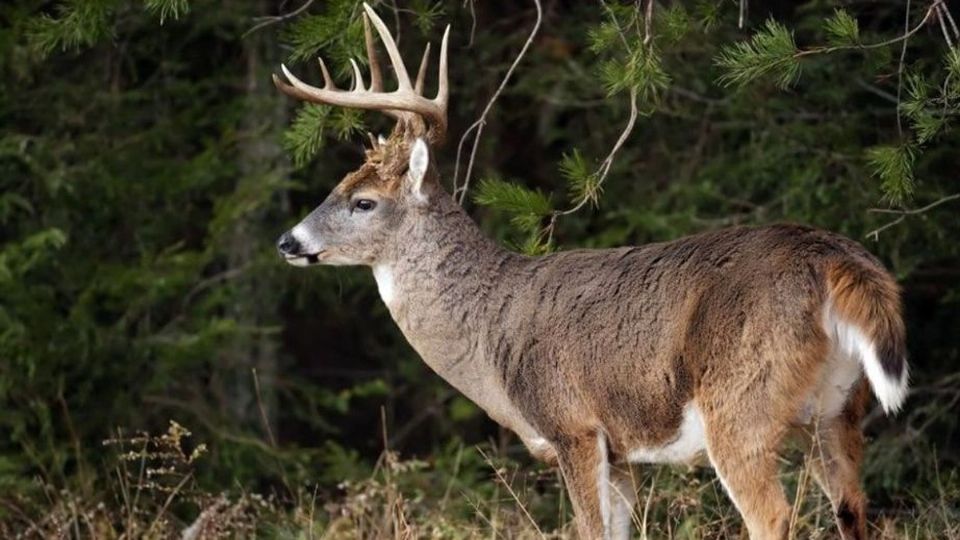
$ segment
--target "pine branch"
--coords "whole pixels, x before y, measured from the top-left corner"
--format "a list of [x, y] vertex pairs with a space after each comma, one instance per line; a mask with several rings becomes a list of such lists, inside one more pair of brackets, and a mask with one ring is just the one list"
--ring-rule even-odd
[[307, 60], [313, 58], [319, 50], [324, 49], [325, 59], [329, 58], [344, 68], [350, 58], [364, 59], [363, 48], [363, 31], [362, 20], [357, 14], [355, 2], [339, 0], [326, 3], [327, 9], [323, 14], [307, 15], [297, 18], [284, 33], [284, 39], [291, 49], [289, 56], [291, 62]]
[[93, 45], [98, 41], [112, 34], [111, 20], [118, 0], [73, 0], [56, 6], [56, 18], [44, 14], [28, 22], [26, 34], [30, 47], [42, 57], [46, 57], [56, 50], [75, 50]]
[[915, 158], [915, 153], [913, 147], [906, 145], [898, 146], [878, 146], [868, 149], [866, 155], [867, 160], [875, 175], [881, 179], [881, 188], [884, 193], [884, 197], [892, 203], [899, 205], [911, 197], [914, 192], [915, 186], [913, 171], [913, 165]]
[[550, 213], [551, 206], [548, 198], [540, 192], [525, 188], [515, 183], [509, 182], [499, 178], [493, 177], [483, 179], [479, 186], [475, 201], [479, 204], [500, 210], [516, 214], [529, 214], [537, 216], [544, 216]]
[[827, 20], [824, 27], [828, 37], [828, 41], [831, 45], [840, 46], [855, 46], [860, 44], [860, 36], [858, 22], [845, 10], [841, 9], [837, 9], [832, 17]]
[[293, 154], [293, 162], [296, 167], [302, 167], [312, 159], [323, 148], [325, 141], [325, 131], [332, 109], [327, 106], [312, 104], [305, 104], [298, 112], [293, 122], [283, 135], [283, 144], [286, 150]]
[[602, 193], [602, 186], [599, 182], [600, 178], [597, 173], [591, 170], [578, 149], [574, 149], [571, 153], [564, 155], [559, 166], [560, 172], [567, 182], [570, 199], [577, 201], [586, 201], [594, 207], [599, 206], [599, 198]]
[[722, 49], [715, 62], [721, 68], [725, 70], [718, 80], [722, 85], [743, 87], [752, 82], [768, 75], [774, 76], [779, 87], [784, 88], [788, 87], [799, 78], [801, 66], [797, 56], [798, 52], [792, 32], [773, 19], [768, 19], [761, 30], [748, 40], [726, 46]]
[[635, 48], [627, 54], [625, 59], [614, 58], [601, 64], [600, 75], [609, 96], [615, 95], [627, 90], [635, 91], [642, 103], [653, 104], [670, 84], [670, 77], [663, 68], [660, 56], [652, 46], [640, 46]]
[[801, 50], [797, 48], [792, 33], [781, 24], [771, 19], [767, 21], [762, 29], [748, 40], [725, 46], [714, 62], [725, 71], [717, 80], [725, 86], [743, 87], [765, 76], [773, 75], [779, 87], [787, 88], [799, 78], [802, 67], [800, 60], [806, 57], [831, 53], [846, 50], [868, 50], [882, 48], [905, 41], [925, 26], [936, 12], [943, 0], [935, 0], [928, 9], [923, 19], [915, 26], [896, 38], [873, 44], [863, 44], [859, 42], [859, 30], [854, 19], [840, 9], [828, 20], [826, 29], [832, 41], [843, 38], [848, 43], [814, 47]]
[[168, 18], [175, 20], [189, 11], [189, 5], [188, 0], [145, 0], [144, 4], [147, 10], [155, 14], [159, 15], [160, 24], [163, 25]]
[[541, 222], [544, 217], [551, 214], [552, 208], [549, 199], [539, 191], [531, 190], [514, 183], [505, 181], [496, 177], [483, 179], [480, 183], [474, 200], [479, 204], [510, 213], [512, 225], [527, 233], [529, 239], [521, 248], [525, 253], [536, 253], [540, 248], [538, 238]]

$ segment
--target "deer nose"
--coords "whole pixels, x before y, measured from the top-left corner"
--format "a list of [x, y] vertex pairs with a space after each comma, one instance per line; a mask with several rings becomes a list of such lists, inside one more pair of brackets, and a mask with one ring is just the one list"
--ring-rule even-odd
[[287, 231], [278, 239], [277, 248], [280, 253], [284, 255], [298, 255], [301, 248], [299, 241], [292, 235], [290, 231]]

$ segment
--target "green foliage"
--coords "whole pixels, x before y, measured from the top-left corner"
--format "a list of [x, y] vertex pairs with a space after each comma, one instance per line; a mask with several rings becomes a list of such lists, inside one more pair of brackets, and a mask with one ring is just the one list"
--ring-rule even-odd
[[446, 15], [446, 11], [443, 2], [435, 0], [412, 0], [409, 8], [415, 15], [414, 22], [422, 34], [426, 35], [438, 27], [439, 24]]
[[283, 143], [286, 150], [291, 153], [296, 167], [303, 167], [318, 154], [320, 150], [324, 148], [327, 130], [331, 128], [339, 140], [346, 140], [355, 134], [362, 132], [364, 126], [359, 111], [346, 109], [337, 109], [327, 106], [307, 103], [303, 105], [299, 110], [293, 122], [283, 135]]
[[678, 41], [684, 37], [691, 29], [693, 22], [689, 14], [682, 4], [678, 3], [670, 6], [660, 15], [661, 19], [654, 19], [658, 21], [662, 20], [662, 24], [658, 22], [659, 37], [660, 35], [669, 43], [673, 43]]
[[291, 62], [314, 59], [321, 51], [330, 69], [340, 69], [343, 73], [347, 72], [348, 66], [347, 62], [350, 58], [365, 59], [363, 44], [363, 27], [358, 4], [352, 0], [337, 0], [324, 3], [325, 11], [321, 14], [309, 14], [298, 18], [284, 31], [284, 40], [290, 48], [288, 55]]
[[721, 3], [710, 0], [697, 0], [694, 8], [694, 12], [699, 24], [705, 31], [709, 31], [719, 23], [721, 11]]
[[149, 12], [159, 15], [159, 19], [161, 26], [169, 18], [176, 20], [187, 13], [189, 10], [189, 0], [145, 0], [145, 5]]
[[310, 161], [324, 146], [327, 121], [333, 109], [327, 106], [312, 104], [304, 104], [299, 110], [294, 120], [284, 134], [284, 146], [287, 151], [292, 154], [295, 166], [301, 167]]
[[489, 177], [482, 180], [478, 186], [475, 201], [479, 204], [510, 213], [514, 224], [519, 228], [529, 233], [539, 232], [541, 219], [550, 214], [552, 209], [549, 199], [539, 191], [527, 189], [516, 183], [508, 182], [500, 178]]
[[110, 25], [117, 0], [69, 0], [56, 6], [56, 17], [44, 14], [31, 20], [26, 36], [32, 48], [41, 56], [46, 56], [58, 49], [64, 51], [77, 49], [90, 46], [99, 40], [109, 36], [113, 30]]
[[919, 147], [928, 144], [947, 129], [952, 119], [960, 113], [960, 53], [956, 49], [947, 51], [944, 60], [944, 79], [941, 85], [933, 85], [923, 73], [915, 71], [906, 74], [904, 83], [905, 95], [900, 105], [900, 109], [905, 117], [909, 119]]
[[600, 65], [600, 76], [609, 96], [613, 95], [632, 89], [636, 91], [641, 102], [645, 104], [654, 104], [661, 94], [668, 86], [670, 82], [670, 78], [664, 69], [659, 55], [653, 47], [638, 46], [626, 54], [624, 58], [610, 59]]
[[574, 148], [572, 152], [564, 154], [559, 166], [561, 176], [567, 181], [569, 197], [576, 203], [580, 201], [586, 201], [595, 207], [599, 206], [599, 199], [602, 193], [602, 187], [599, 183], [599, 177], [586, 162], [578, 149]]
[[895, 205], [901, 205], [910, 200], [915, 190], [915, 185], [913, 175], [913, 167], [915, 158], [914, 149], [906, 144], [897, 146], [877, 146], [867, 149], [866, 156], [869, 164], [882, 183], [881, 187], [885, 198]]
[[15, 284], [15, 278], [22, 278], [38, 265], [55, 256], [57, 251], [67, 243], [67, 235], [60, 229], [54, 227], [33, 233], [25, 238], [20, 244], [5, 245], [0, 252], [0, 284], [11, 286]]
[[718, 80], [722, 85], [742, 87], [764, 77], [773, 77], [780, 88], [787, 88], [799, 78], [801, 71], [801, 66], [792, 32], [780, 23], [772, 19], [768, 19], [762, 28], [748, 40], [724, 46], [716, 59], [716, 63], [723, 71]]
[[858, 23], [845, 9], [837, 9], [832, 16], [825, 21], [824, 28], [830, 44], [836, 46], [854, 46], [860, 44], [860, 35]]
[[944, 62], [949, 80], [948, 88], [952, 98], [957, 99], [960, 92], [960, 48], [954, 48], [948, 50], [945, 54], [945, 58]]
[[904, 86], [906, 97], [900, 104], [900, 108], [903, 113], [909, 117], [914, 117], [924, 112], [931, 98], [932, 87], [927, 80], [921, 73], [913, 72], [907, 72], [904, 78]]
[[604, 21], [597, 25], [593, 26], [588, 29], [587, 38], [589, 49], [594, 53], [598, 54], [609, 50], [622, 43], [621, 31], [619, 27], [616, 23], [609, 21]]

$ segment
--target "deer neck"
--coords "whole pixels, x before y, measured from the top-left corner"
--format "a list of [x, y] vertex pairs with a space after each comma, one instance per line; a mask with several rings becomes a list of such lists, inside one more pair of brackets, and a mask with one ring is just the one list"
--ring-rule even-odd
[[475, 359], [478, 341], [489, 325], [482, 315], [492, 303], [499, 303], [510, 286], [511, 269], [522, 263], [525, 258], [502, 248], [484, 236], [467, 214], [445, 194], [441, 194], [428, 211], [402, 223], [398, 229], [398, 241], [395, 248], [372, 267], [381, 297], [396, 322], [414, 347], [434, 369], [441, 372], [447, 364], [454, 365]]
[[515, 275], [527, 258], [501, 248], [484, 236], [468, 215], [444, 193], [428, 212], [408, 220], [399, 227], [397, 248], [372, 268], [380, 293], [392, 316], [411, 345], [433, 370], [483, 408], [497, 421], [523, 431], [499, 379], [492, 351], [496, 349], [496, 341], [505, 337], [495, 318], [511, 301]]

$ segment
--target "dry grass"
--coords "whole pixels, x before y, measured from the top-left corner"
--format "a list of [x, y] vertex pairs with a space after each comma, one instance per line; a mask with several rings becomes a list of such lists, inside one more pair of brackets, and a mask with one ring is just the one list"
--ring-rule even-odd
[[[67, 491], [47, 491], [45, 500], [30, 503], [5, 499], [6, 521], [0, 523], [0, 538], [61, 539], [174, 539], [193, 540], [223, 538], [342, 539], [497, 539], [574, 539], [569, 509], [556, 471], [523, 464], [480, 448], [458, 448], [448, 461], [403, 460], [394, 452], [384, 451], [370, 476], [326, 491], [299, 489], [286, 498], [266, 498], [238, 489], [233, 493], [205, 493], [194, 480], [205, 455], [203, 444], [189, 449], [190, 432], [173, 422], [167, 431], [158, 435], [117, 436], [104, 444], [115, 452], [115, 466], [100, 497], [78, 497]], [[635, 485], [640, 497], [633, 516], [635, 539], [746, 538], [738, 516], [710, 470], [681, 467], [646, 467], [635, 470]], [[951, 477], [929, 491], [937, 495], [916, 503], [912, 509], [887, 509], [872, 516], [872, 535], [880, 539], [960, 539], [957, 478]], [[812, 480], [811, 463], [805, 462], [783, 476], [794, 503], [790, 517], [792, 539], [837, 538], [828, 502]]]

